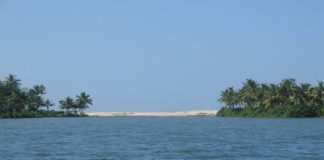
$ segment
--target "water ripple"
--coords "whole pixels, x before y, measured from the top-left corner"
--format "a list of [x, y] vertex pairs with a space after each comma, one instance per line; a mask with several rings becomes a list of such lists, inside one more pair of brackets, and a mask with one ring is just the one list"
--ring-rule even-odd
[[114, 118], [111, 117], [107, 118], [52, 118], [30, 119], [0, 119], [0, 160], [8, 159], [13, 160], [27, 159], [64, 160], [89, 160], [132, 159], [324, 159], [324, 129], [323, 125], [324, 119], [255, 119], [204, 117], [132, 117]]

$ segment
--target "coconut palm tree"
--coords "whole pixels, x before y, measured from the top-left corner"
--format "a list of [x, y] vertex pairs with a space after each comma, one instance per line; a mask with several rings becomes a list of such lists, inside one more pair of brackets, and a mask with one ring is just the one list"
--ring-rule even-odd
[[289, 98], [293, 101], [293, 105], [302, 106], [308, 106], [309, 103], [308, 102], [310, 99], [308, 93], [309, 95], [309, 90], [311, 85], [307, 83], [301, 83], [303, 84], [297, 85], [295, 86], [293, 91], [293, 95]]
[[42, 95], [46, 94], [46, 87], [43, 85], [36, 85], [33, 87], [34, 88], [30, 90], [31, 93], [35, 95]]
[[279, 96], [281, 103], [281, 105], [289, 105], [293, 104], [293, 96], [294, 90], [296, 86], [296, 80], [294, 79], [283, 79], [279, 86]]
[[1, 94], [0, 103], [1, 108], [12, 113], [18, 112], [19, 111], [25, 108], [26, 100], [25, 94], [20, 89], [20, 85], [21, 85], [20, 81], [22, 81], [20, 79], [16, 78], [16, 76], [10, 74], [9, 76], [5, 78], [5, 79], [1, 84], [0, 89], [1, 87]]
[[46, 87], [42, 85], [36, 85], [31, 89], [30, 89], [28, 93], [29, 99], [29, 109], [36, 111], [41, 107], [42, 107], [46, 106], [45, 101], [43, 95], [46, 94]]
[[92, 98], [91, 100], [90, 95], [86, 94], [85, 92], [81, 92], [80, 95], [77, 95], [76, 105], [78, 108], [81, 114], [85, 112], [83, 111], [88, 108], [89, 108], [89, 105], [92, 105]]
[[[5, 117], [29, 117], [30, 113], [43, 115], [47, 116], [51, 115], [55, 116], [55, 114], [46, 114], [46, 112], [40, 112], [41, 107], [46, 107], [47, 111], [49, 111], [50, 107], [54, 105], [50, 100], [43, 98], [46, 93], [46, 87], [43, 85], [36, 85], [29, 89], [25, 88], [21, 88], [21, 80], [10, 74], [10, 75], [0, 82], [0, 118]], [[66, 97], [64, 100], [60, 101], [60, 107], [64, 110], [66, 114], [72, 110], [77, 114], [78, 109], [82, 112], [92, 104], [92, 100], [89, 95], [84, 92], [78, 96], [77, 104], [71, 97]], [[59, 115], [61, 113], [56, 113]]]
[[3, 101], [4, 93], [5, 89], [4, 91], [4, 86], [2, 82], [0, 80], [0, 111], [2, 111], [4, 107], [3, 104], [4, 102]]
[[313, 102], [315, 106], [313, 107], [316, 107], [318, 115], [320, 115], [320, 110], [322, 106], [323, 108], [324, 102], [324, 82], [319, 82], [317, 86], [314, 88], [313, 95]]
[[33, 109], [36, 111], [42, 107], [45, 106], [45, 102], [43, 98], [44, 97], [38, 96], [37, 96], [33, 98], [32, 102], [32, 106], [36, 107]]
[[15, 76], [11, 74], [9, 76], [5, 78], [4, 85], [7, 89], [14, 90], [16, 90], [20, 88], [21, 83], [20, 82], [22, 81]]
[[228, 88], [224, 91], [221, 92], [221, 95], [219, 101], [224, 103], [226, 107], [227, 106], [231, 108], [234, 108], [235, 106], [236, 104], [237, 106], [238, 100], [237, 94], [238, 95], [235, 91], [233, 87], [230, 87]]
[[5, 97], [5, 109], [10, 112], [13, 113], [19, 112], [25, 108], [26, 104], [27, 95], [25, 95], [25, 93], [18, 91], [13, 91], [9, 96]]
[[313, 106], [312, 102], [311, 101], [312, 99], [310, 94], [313, 89], [309, 88], [306, 87], [306, 86], [300, 85], [302, 86], [296, 86], [291, 99], [292, 99], [294, 103], [293, 105], [300, 106], [305, 106], [309, 107]]
[[302, 90], [303, 94], [303, 105], [310, 106], [312, 105], [310, 103], [311, 99], [311, 95], [312, 89], [311, 84], [307, 83], [301, 83], [300, 86]]
[[269, 85], [265, 83], [262, 83], [257, 89], [256, 100], [257, 98], [256, 107], [263, 108], [265, 108], [266, 104], [266, 96], [267, 96], [266, 94], [269, 89]]
[[44, 102], [45, 107], [46, 105], [47, 111], [49, 111], [49, 107], [54, 106], [54, 102], [53, 104], [52, 101], [48, 99]]
[[67, 114], [70, 110], [71, 109], [74, 107], [74, 101], [71, 97], [67, 97], [63, 100], [59, 101], [60, 105], [60, 107], [63, 111], [64, 109], [65, 114]]
[[239, 91], [240, 98], [243, 103], [244, 106], [251, 107], [255, 107], [255, 104], [257, 100], [257, 92], [259, 84], [255, 81], [251, 79], [247, 79], [246, 82], [243, 83], [243, 87]]

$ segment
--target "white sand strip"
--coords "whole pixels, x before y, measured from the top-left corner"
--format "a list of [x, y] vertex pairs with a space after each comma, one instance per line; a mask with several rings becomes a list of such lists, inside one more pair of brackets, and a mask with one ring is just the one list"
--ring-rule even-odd
[[214, 116], [217, 114], [217, 110], [198, 110], [196, 111], [190, 111], [172, 112], [89, 112], [85, 113], [89, 116], [110, 117], [119, 116], [148, 116], [159, 117], [178, 116]]

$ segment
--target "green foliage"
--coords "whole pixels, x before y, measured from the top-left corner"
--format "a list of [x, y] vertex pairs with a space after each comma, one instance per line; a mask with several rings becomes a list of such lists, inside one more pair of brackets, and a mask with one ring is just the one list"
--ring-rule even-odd
[[307, 83], [303, 83], [297, 86], [295, 79], [284, 79], [281, 83], [277, 84], [266, 84], [264, 83], [260, 84], [253, 80], [249, 79], [243, 83], [243, 88], [236, 90], [232, 87], [227, 88], [227, 89], [221, 92], [221, 98], [218, 100], [226, 105], [218, 112], [217, 116], [226, 116], [249, 117], [318, 117], [324, 115], [324, 82], [319, 82], [317, 86], [312, 86]]
[[[237, 109], [239, 108], [232, 109], [227, 107], [223, 107], [217, 114], [218, 116], [225, 117], [256, 117], [277, 118], [290, 118], [288, 117], [295, 118], [315, 117], [317, 116], [317, 112], [313, 109], [308, 107], [300, 106], [275, 106], [268, 109], [260, 110], [262, 109], [254, 108], [243, 108]], [[324, 112], [322, 112], [322, 116], [323, 114]]]
[[67, 97], [59, 102], [60, 104], [60, 108], [65, 111], [63, 112], [66, 114], [80, 115], [84, 115], [84, 110], [90, 107], [88, 106], [91, 105], [92, 105], [92, 100], [89, 95], [84, 92], [81, 92], [80, 95], [75, 96], [77, 97], [76, 101], [74, 101], [71, 97]]
[[218, 111], [217, 115], [223, 117], [241, 117], [240, 112], [241, 114], [241, 108], [233, 108], [223, 107]]
[[[9, 75], [4, 81], [0, 81], [0, 118], [20, 118], [43, 117], [47, 117], [80, 116], [84, 116], [83, 110], [89, 108], [89, 105], [92, 105], [92, 100], [89, 95], [84, 92], [81, 93], [80, 96], [77, 96], [77, 100], [75, 103], [72, 98], [66, 98], [64, 102], [60, 100], [61, 109], [68, 111], [68, 112], [50, 110], [50, 106], [51, 107], [55, 105], [51, 100], [45, 99], [44, 95], [46, 94], [46, 87], [42, 85], [36, 85], [31, 89], [25, 88], [21, 89], [21, 80], [13, 75]], [[70, 112], [70, 108], [74, 110], [74, 113]], [[77, 112], [79, 109], [79, 113]]]
[[48, 111], [46, 110], [36, 111], [28, 110], [24, 110], [24, 111], [13, 113], [8, 112], [0, 113], [0, 118], [35, 118], [52, 117], [83, 117], [87, 116], [83, 114], [77, 115], [75, 115], [71, 113], [66, 114], [62, 111], [56, 111], [52, 110]]

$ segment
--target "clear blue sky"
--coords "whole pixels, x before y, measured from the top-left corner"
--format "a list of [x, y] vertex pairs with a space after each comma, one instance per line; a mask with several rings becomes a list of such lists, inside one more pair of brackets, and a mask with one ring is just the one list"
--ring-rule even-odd
[[45, 1], [41, 0], [17, 1], [1, 0], [0, 5], [0, 75], [2, 79], [10, 73], [16, 75], [23, 80], [23, 86], [30, 87], [34, 84], [44, 84], [48, 91], [47, 97], [56, 101], [67, 96], [73, 96], [82, 91], [86, 91], [93, 97], [94, 105], [90, 111], [171, 111], [195, 109], [216, 109], [221, 106], [217, 101], [220, 91], [229, 86], [239, 87], [244, 79], [251, 78], [264, 82], [279, 82], [282, 78], [294, 77], [300, 82], [315, 83], [319, 80], [324, 80], [324, 0], [281, 0], [261, 1], [253, 0], [193, 1], [189, 0], [133, 1], [91, 1], [71, 0]]

